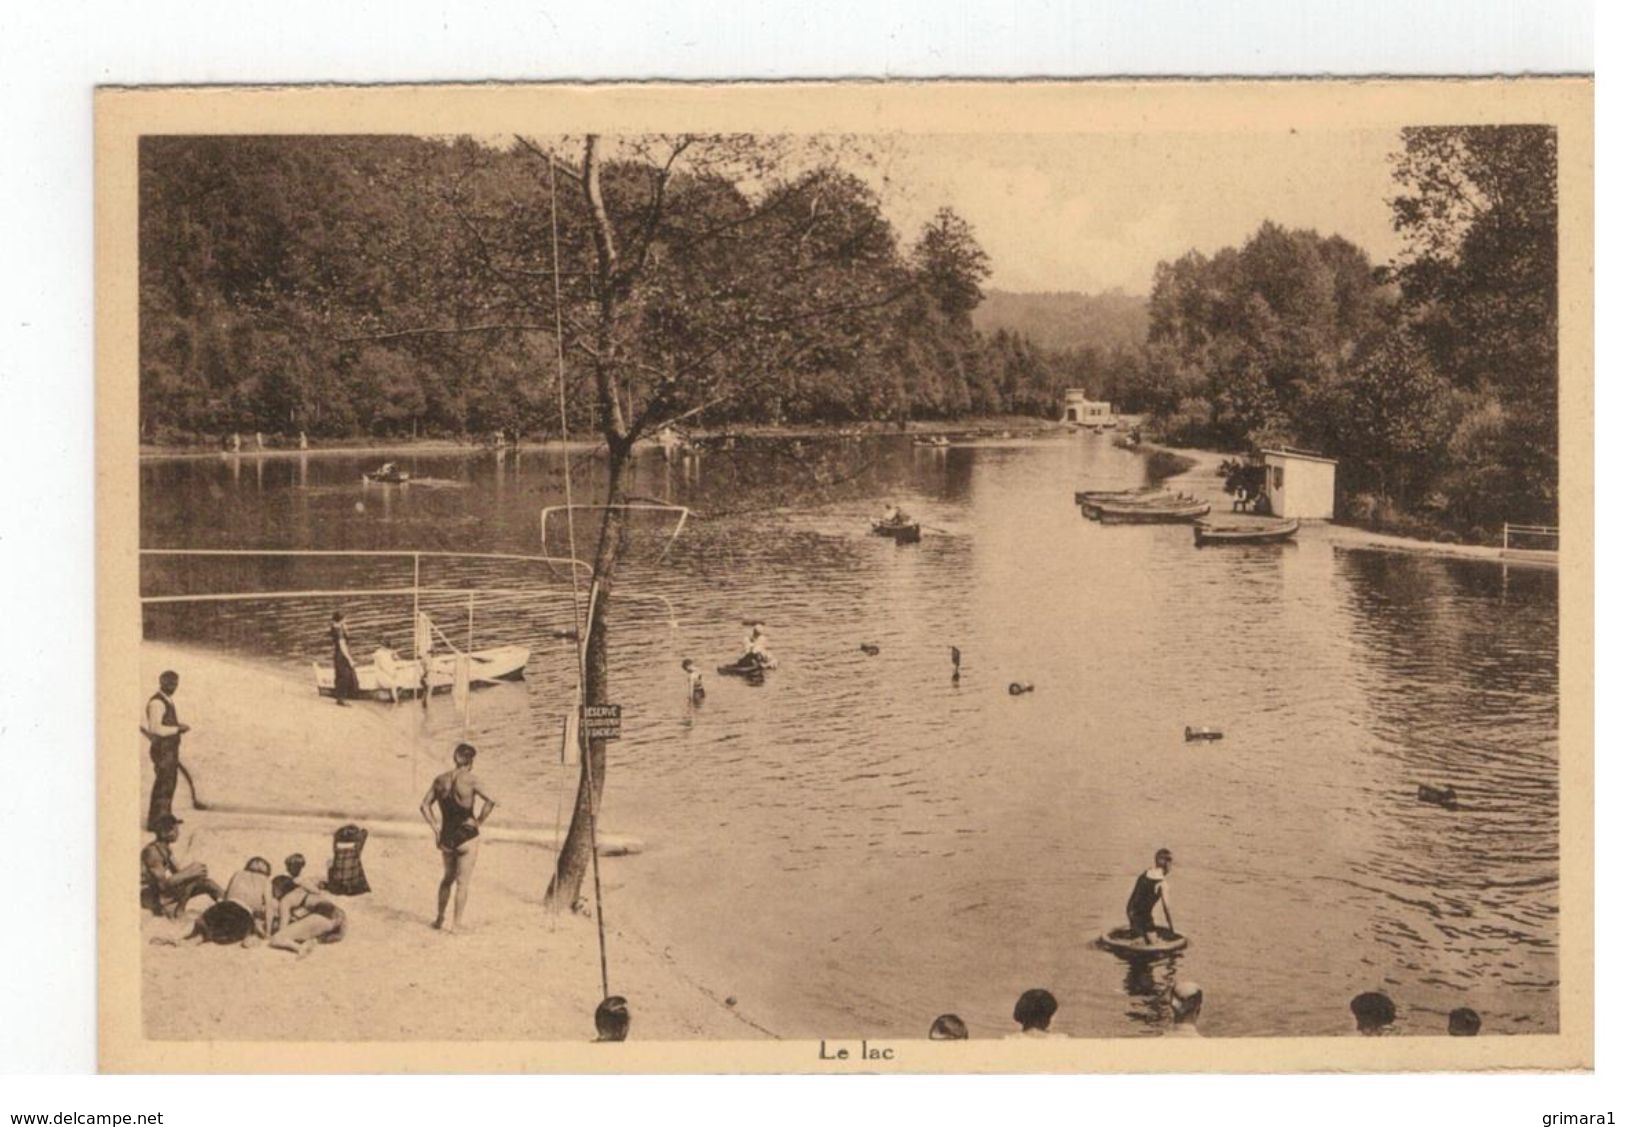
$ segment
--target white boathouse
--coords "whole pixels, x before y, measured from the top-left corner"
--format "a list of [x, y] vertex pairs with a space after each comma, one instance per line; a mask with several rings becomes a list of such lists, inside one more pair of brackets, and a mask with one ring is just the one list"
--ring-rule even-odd
[[1110, 403], [1090, 400], [1086, 389], [1071, 388], [1066, 390], [1062, 422], [1099, 427], [1111, 426], [1114, 422]]
[[1331, 520], [1334, 514], [1337, 461], [1317, 454], [1284, 447], [1260, 450], [1259, 457], [1265, 467], [1263, 497], [1270, 513], [1278, 517], [1308, 520]]

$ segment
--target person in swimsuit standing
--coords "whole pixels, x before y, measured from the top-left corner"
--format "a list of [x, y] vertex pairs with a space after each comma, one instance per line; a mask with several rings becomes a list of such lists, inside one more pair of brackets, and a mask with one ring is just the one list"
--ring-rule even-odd
[[[474, 775], [472, 767], [477, 751], [471, 744], [461, 743], [454, 750], [454, 769], [436, 777], [420, 805], [420, 812], [434, 831], [436, 844], [442, 855], [444, 874], [438, 890], [437, 913], [433, 927], [454, 932], [463, 928], [463, 917], [479, 847], [479, 828], [497, 805]], [[445, 915], [454, 887], [456, 895], [452, 927], [446, 927]], [[477, 816], [474, 809], [476, 797], [482, 804]]]

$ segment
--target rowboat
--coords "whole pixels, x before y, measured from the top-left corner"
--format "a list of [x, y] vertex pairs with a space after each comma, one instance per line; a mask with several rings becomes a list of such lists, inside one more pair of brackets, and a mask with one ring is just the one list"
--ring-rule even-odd
[[1276, 543], [1291, 539], [1299, 529], [1299, 521], [1294, 518], [1259, 521], [1197, 521], [1194, 527], [1194, 539], [1197, 546], [1213, 544], [1245, 544]]
[[921, 525], [917, 522], [889, 522], [876, 520], [871, 522], [873, 534], [890, 537], [900, 544], [920, 542], [921, 536]]
[[1125, 502], [1097, 502], [1085, 509], [1102, 523], [1176, 523], [1189, 521], [1207, 514], [1212, 506], [1207, 502], [1185, 497], [1177, 497], [1169, 500], [1158, 499], [1151, 501]]
[[1097, 508], [1100, 503], [1140, 504], [1162, 501], [1171, 503], [1179, 498], [1161, 486], [1148, 486], [1130, 490], [1079, 491], [1074, 494], [1074, 502], [1080, 506], [1085, 516], [1094, 519], [1098, 516]]
[[409, 471], [391, 469], [387, 470], [382, 469], [362, 473], [364, 482], [399, 485], [409, 483], [411, 475]]
[[1163, 928], [1156, 929], [1149, 942], [1135, 935], [1127, 927], [1116, 927], [1105, 932], [1096, 940], [1100, 946], [1121, 956], [1133, 959], [1149, 959], [1165, 957], [1185, 949], [1189, 944], [1188, 938]]
[[[529, 647], [511, 645], [470, 653], [470, 687], [482, 687], [505, 681], [521, 681], [530, 656]], [[391, 701], [390, 678], [382, 674], [373, 663], [356, 666], [358, 698]], [[432, 657], [429, 664], [428, 691], [435, 694], [450, 692], [455, 679], [456, 655], [444, 654]], [[402, 698], [419, 697], [422, 687], [422, 668], [417, 660], [402, 660], [397, 663], [393, 679]], [[334, 672], [331, 664], [311, 663], [318, 695], [329, 697], [334, 696]]]

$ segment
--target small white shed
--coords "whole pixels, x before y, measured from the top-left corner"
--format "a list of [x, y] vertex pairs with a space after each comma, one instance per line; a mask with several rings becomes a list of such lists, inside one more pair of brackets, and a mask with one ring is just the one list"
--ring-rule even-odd
[[1330, 520], [1334, 515], [1337, 460], [1311, 453], [1287, 448], [1261, 450], [1260, 456], [1265, 468], [1263, 495], [1271, 513], [1279, 517], [1293, 517], [1306, 520]]
[[1111, 425], [1113, 421], [1110, 402], [1090, 400], [1086, 389], [1066, 389], [1062, 422], [1100, 427]]

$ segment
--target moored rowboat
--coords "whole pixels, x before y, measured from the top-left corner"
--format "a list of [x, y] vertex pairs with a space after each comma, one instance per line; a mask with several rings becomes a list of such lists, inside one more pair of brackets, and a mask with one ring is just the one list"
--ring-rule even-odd
[[[514, 645], [499, 647], [470, 653], [470, 686], [477, 687], [507, 681], [521, 680], [530, 655], [528, 647]], [[373, 663], [355, 666], [360, 699], [391, 700], [390, 679], [380, 673]], [[456, 655], [445, 654], [430, 658], [428, 689], [431, 694], [451, 691], [455, 676]], [[421, 667], [416, 660], [400, 660], [395, 668], [394, 680], [403, 699], [421, 695]], [[332, 666], [313, 662], [312, 667], [317, 690], [322, 697], [334, 696], [334, 672]]]
[[1197, 546], [1216, 544], [1250, 544], [1283, 542], [1294, 536], [1299, 528], [1299, 521], [1295, 518], [1245, 522], [1235, 521], [1196, 521], [1194, 528], [1194, 539]]
[[1208, 502], [1180, 497], [1146, 502], [1122, 502], [1100, 501], [1086, 507], [1085, 512], [1103, 523], [1175, 523], [1189, 521], [1207, 514], [1212, 507]]

